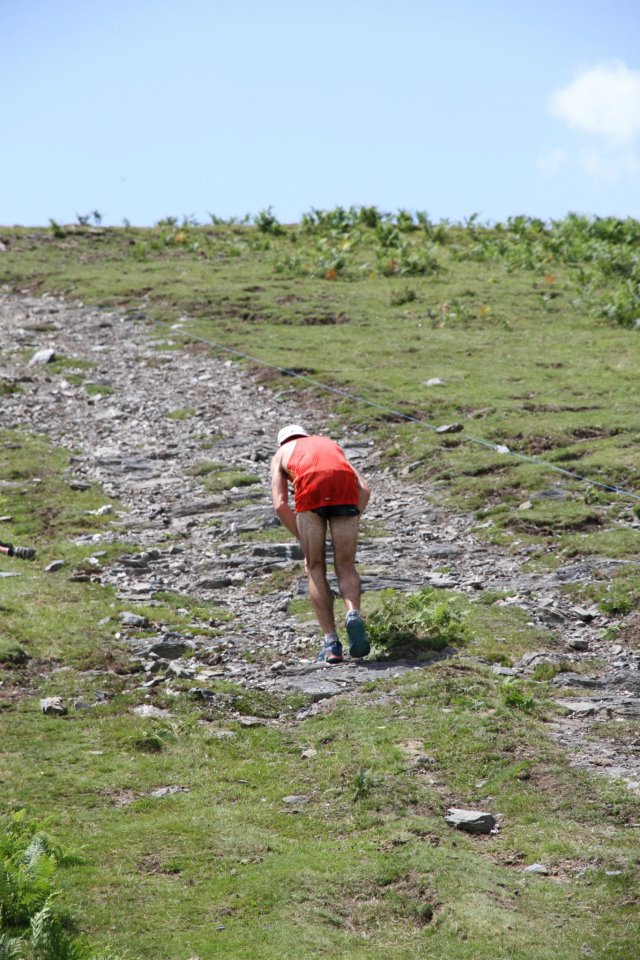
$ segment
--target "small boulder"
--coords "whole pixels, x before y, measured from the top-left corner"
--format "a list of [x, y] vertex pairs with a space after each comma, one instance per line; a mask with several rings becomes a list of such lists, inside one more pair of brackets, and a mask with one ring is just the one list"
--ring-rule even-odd
[[454, 423], [438, 426], [435, 431], [436, 433], [441, 434], [455, 433], [463, 431], [464, 427], [462, 423]]
[[67, 709], [62, 700], [58, 695], [53, 697], [44, 698], [40, 700], [40, 707], [43, 713], [48, 716], [63, 716], [68, 713]]
[[145, 718], [165, 718], [170, 716], [170, 711], [156, 707], [150, 704], [145, 704], [137, 707], [133, 708], [132, 712], [136, 715]]
[[497, 822], [491, 813], [453, 808], [449, 808], [445, 818], [446, 822], [455, 827], [471, 833], [484, 834], [489, 834], [496, 828]]
[[148, 649], [147, 653], [166, 660], [174, 660], [179, 658], [192, 649], [192, 645], [182, 640], [164, 639], [152, 644]]
[[55, 351], [51, 348], [44, 348], [36, 351], [29, 361], [28, 366], [44, 365], [53, 362], [56, 358]]
[[121, 612], [120, 619], [123, 626], [143, 628], [148, 626], [149, 622], [147, 618], [129, 611]]

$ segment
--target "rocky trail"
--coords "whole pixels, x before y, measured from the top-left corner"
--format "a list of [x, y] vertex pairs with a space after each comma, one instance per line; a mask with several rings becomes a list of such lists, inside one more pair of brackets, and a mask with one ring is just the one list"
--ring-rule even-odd
[[[207, 684], [222, 677], [249, 688], [306, 693], [312, 701], [300, 718], [320, 709], [335, 696], [355, 696], [362, 683], [416, 668], [410, 662], [349, 662], [334, 668], [312, 661], [321, 641], [315, 624], [302, 622], [288, 612], [292, 599], [306, 593], [299, 549], [285, 531], [275, 541], [264, 534], [277, 528], [269, 496], [268, 471], [277, 431], [284, 422], [302, 422], [308, 429], [332, 434], [375, 491], [366, 518], [385, 532], [383, 536], [362, 536], [358, 557], [365, 592], [388, 587], [415, 589], [428, 585], [453, 589], [475, 599], [485, 590], [510, 592], [508, 603], [524, 608], [531, 623], [549, 630], [550, 645], [509, 668], [493, 666], [499, 674], [527, 677], [539, 662], [575, 662], [576, 672], [560, 672], [553, 681], [566, 714], [548, 726], [576, 765], [625, 780], [640, 793], [640, 757], [633, 745], [589, 739], [591, 726], [607, 719], [640, 718], [640, 654], [627, 645], [606, 639], [607, 620], [594, 608], [578, 608], [562, 590], [566, 583], [603, 578], [623, 562], [602, 557], [571, 562], [544, 576], [523, 571], [528, 549], [509, 554], [474, 537], [475, 518], [450, 513], [430, 502], [430, 489], [380, 466], [380, 454], [365, 433], [344, 437], [327, 411], [306, 408], [297, 391], [266, 389], [234, 361], [216, 359], [202, 343], [174, 350], [168, 327], [163, 341], [149, 338], [158, 328], [140, 312], [121, 313], [47, 298], [0, 296], [1, 378], [19, 383], [21, 390], [1, 399], [0, 426], [29, 428], [74, 451], [69, 479], [70, 486], [99, 481], [108, 497], [118, 498], [124, 509], [107, 532], [86, 538], [95, 548], [93, 578], [114, 586], [127, 605], [121, 627], [151, 704], [154, 687], [170, 688], [177, 677], [193, 679], [193, 690], [208, 698]], [[141, 638], [135, 603], [149, 602], [158, 591], [175, 591], [220, 607], [234, 615], [214, 639], [203, 629], [211, 624], [195, 619], [183, 636], [158, 622], [156, 637]], [[206, 459], [258, 477], [260, 482], [210, 494], [194, 469]], [[103, 565], [100, 551], [111, 540], [130, 543], [134, 552]], [[85, 382], [73, 377], [73, 363], [52, 375], [47, 352], [79, 363]], [[606, 665], [599, 673], [578, 673], [581, 662], [597, 660]], [[92, 385], [111, 390], [103, 394], [86, 389]], [[50, 575], [71, 576], [63, 567]], [[469, 656], [450, 651], [440, 656]]]

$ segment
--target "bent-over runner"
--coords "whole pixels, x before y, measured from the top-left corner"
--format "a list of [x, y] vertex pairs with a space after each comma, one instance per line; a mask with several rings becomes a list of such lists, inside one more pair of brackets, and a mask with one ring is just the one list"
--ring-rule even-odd
[[[334, 665], [343, 661], [342, 645], [337, 633], [333, 604], [333, 595], [326, 575], [326, 535], [328, 526], [333, 546], [334, 564], [340, 592], [347, 611], [345, 623], [351, 657], [362, 658], [369, 653], [370, 647], [360, 612], [361, 586], [355, 563], [359, 515], [364, 511], [370, 496], [370, 489], [366, 482], [348, 461], [339, 445], [329, 438], [308, 434], [304, 428], [294, 423], [281, 429], [278, 435], [278, 449], [271, 462], [272, 499], [276, 513], [282, 524], [299, 539], [304, 556], [311, 601], [324, 636], [324, 643], [317, 659]], [[289, 481], [294, 486], [294, 511], [289, 504]]]

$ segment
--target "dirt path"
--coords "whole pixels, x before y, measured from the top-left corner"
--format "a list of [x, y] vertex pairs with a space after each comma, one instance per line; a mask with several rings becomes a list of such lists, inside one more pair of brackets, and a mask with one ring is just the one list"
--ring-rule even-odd
[[[484, 590], [508, 590], [511, 602], [526, 610], [532, 623], [549, 628], [549, 650], [528, 655], [509, 672], [526, 677], [540, 661], [600, 659], [608, 666], [598, 675], [558, 673], [558, 701], [566, 701], [567, 715], [551, 726], [576, 765], [624, 779], [640, 792], [640, 759], [630, 746], [588, 739], [591, 726], [605, 719], [640, 717], [638, 654], [604, 637], [607, 621], [594, 609], [577, 609], [561, 590], [564, 583], [606, 576], [620, 561], [589, 558], [543, 576], [522, 572], [528, 553], [507, 554], [473, 537], [474, 518], [447, 513], [431, 503], [429, 489], [379, 467], [379, 454], [365, 433], [343, 437], [329, 413], [306, 408], [290, 388], [274, 393], [253, 380], [237, 363], [213, 358], [203, 344], [172, 350], [170, 330], [162, 344], [148, 338], [157, 330], [144, 316], [85, 307], [51, 298], [0, 296], [1, 377], [19, 382], [21, 390], [2, 400], [0, 427], [26, 426], [81, 454], [73, 456], [73, 480], [96, 480], [127, 509], [111, 533], [95, 538], [97, 552], [108, 539], [128, 540], [138, 552], [100, 571], [100, 581], [115, 585], [120, 596], [134, 603], [169, 589], [224, 606], [235, 615], [223, 642], [216, 641], [216, 657], [211, 658], [211, 641], [198, 636], [197, 622], [187, 644], [193, 656], [177, 668], [194, 677], [203, 658], [209, 666], [196, 679], [224, 677], [251, 687], [302, 691], [313, 698], [312, 713], [323, 700], [355, 690], [362, 682], [416, 667], [408, 663], [346, 663], [333, 669], [312, 662], [320, 641], [315, 625], [302, 624], [287, 612], [292, 597], [305, 594], [304, 578], [293, 577], [293, 586], [276, 587], [278, 575], [284, 584], [299, 558], [296, 546], [285, 532], [276, 543], [259, 537], [275, 523], [268, 493], [268, 468], [278, 427], [289, 421], [302, 422], [308, 429], [331, 433], [372, 484], [374, 495], [366, 518], [384, 525], [386, 536], [363, 537], [359, 557], [365, 591], [388, 586], [413, 589], [428, 585], [448, 587], [476, 597]], [[207, 458], [257, 476], [260, 483], [209, 494], [192, 468]], [[23, 357], [45, 347], [78, 365], [87, 380], [77, 385], [73, 363], [55, 375], [47, 365], [28, 365]], [[133, 654], [145, 662], [147, 645], [135, 641], [135, 628], [128, 630]], [[101, 395], [86, 389], [90, 383], [112, 391]], [[160, 682], [159, 675], [149, 671], [149, 685]], [[157, 641], [177, 640], [161, 630]]]

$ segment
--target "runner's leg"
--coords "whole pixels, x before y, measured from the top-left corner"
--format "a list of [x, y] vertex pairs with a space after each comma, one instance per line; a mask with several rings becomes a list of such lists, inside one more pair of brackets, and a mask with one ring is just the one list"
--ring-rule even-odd
[[310, 598], [320, 626], [325, 635], [337, 633], [333, 609], [333, 596], [326, 575], [326, 533], [327, 521], [312, 511], [304, 511], [296, 515], [300, 542], [305, 558], [305, 564], [308, 581]]
[[330, 519], [330, 530], [333, 548], [335, 570], [338, 580], [340, 592], [345, 604], [347, 612], [360, 609], [361, 585], [360, 578], [355, 566], [355, 560], [358, 530], [358, 517], [343, 517], [337, 516]]

